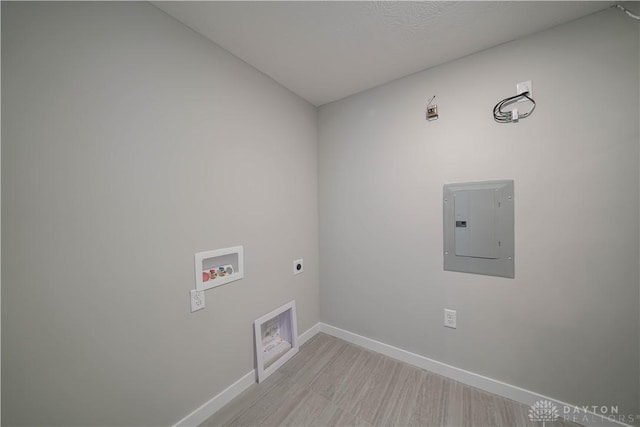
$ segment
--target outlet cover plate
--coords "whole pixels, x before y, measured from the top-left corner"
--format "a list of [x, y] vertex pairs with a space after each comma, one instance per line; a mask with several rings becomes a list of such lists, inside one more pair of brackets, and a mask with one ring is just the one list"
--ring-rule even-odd
[[205, 296], [203, 290], [198, 290], [194, 289], [190, 291], [190, 299], [191, 311], [192, 313], [201, 309], [205, 308]]
[[445, 309], [444, 310], [444, 326], [447, 327], [455, 329], [457, 327], [456, 324], [456, 314], [457, 314], [455, 310]]
[[293, 261], [293, 274], [296, 275], [302, 273], [304, 270], [304, 263], [303, 259], [300, 259]]
[[[527, 96], [533, 97], [532, 90], [532, 82], [530, 79], [529, 81], [521, 82], [516, 85], [517, 86], [517, 90], [516, 94], [520, 94], [524, 92], [529, 92]], [[518, 100], [518, 102], [524, 102], [529, 101], [525, 98], [523, 98]]]

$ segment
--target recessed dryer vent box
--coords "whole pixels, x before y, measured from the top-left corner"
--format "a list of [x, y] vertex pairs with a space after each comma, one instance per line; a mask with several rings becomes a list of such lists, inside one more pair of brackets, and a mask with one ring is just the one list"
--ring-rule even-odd
[[254, 331], [258, 382], [261, 382], [270, 375], [298, 352], [297, 327], [295, 300], [288, 303], [254, 321]]
[[444, 270], [514, 278], [514, 182], [510, 180], [449, 184], [444, 186], [443, 193], [444, 257]]
[[196, 289], [200, 291], [210, 289], [237, 280], [244, 278], [243, 246], [234, 247], [196, 253], [195, 256], [195, 271]]

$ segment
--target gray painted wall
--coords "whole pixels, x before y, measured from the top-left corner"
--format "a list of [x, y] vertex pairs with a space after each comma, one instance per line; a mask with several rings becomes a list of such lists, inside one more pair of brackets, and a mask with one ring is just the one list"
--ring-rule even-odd
[[[639, 208], [638, 91], [640, 39], [637, 24], [612, 10], [450, 63], [320, 108], [320, 154], [317, 158], [315, 108], [153, 7], [142, 3], [44, 4], [2, 3], [2, 362], [2, 424], [167, 425], [178, 420], [253, 368], [251, 320], [290, 299], [297, 299], [300, 333], [318, 321], [316, 159], [320, 165], [320, 212], [322, 267], [322, 320], [411, 351], [576, 404], [618, 404], [624, 412], [639, 410]], [[441, 193], [443, 183], [506, 178], [516, 181], [516, 280], [442, 272]], [[207, 292], [207, 309], [192, 315], [188, 311], [188, 290], [193, 287], [193, 252], [239, 244], [245, 245], [246, 279]], [[532, 79], [539, 110], [518, 125], [497, 125], [490, 116], [493, 104], [513, 92], [515, 82]], [[438, 122], [424, 122], [425, 101], [434, 93], [442, 114]], [[442, 308], [458, 309], [458, 330], [442, 328]], [[305, 257], [305, 274], [292, 277], [291, 260]]]
[[[1, 329], [1, 285], [2, 277], [1, 262], [0, 263], [0, 331]], [[0, 195], [1, 197], [1, 153], [2, 139], [0, 136]], [[0, 338], [0, 367], [1, 365], [2, 353], [1, 340]], [[1, 424], [2, 418], [1, 403], [0, 406], [0, 422]], [[0, 56], [0, 82], [1, 80], [1, 54]], [[0, 196], [0, 223], [1, 225], [1, 200]], [[1, 22], [2, 9], [0, 6], [0, 24]], [[0, 241], [1, 243], [2, 237], [1, 226], [0, 229]], [[2, 383], [1, 368], [0, 370], [0, 384]], [[1, 102], [0, 104], [0, 123], [1, 121]], [[0, 404], [2, 400], [1, 395], [1, 386], [0, 389]], [[0, 243], [0, 260], [1, 260], [1, 245]], [[0, 47], [1, 45], [1, 30], [0, 32]], [[0, 86], [0, 100], [1, 98], [1, 83]]]
[[[147, 3], [2, 3], [2, 420], [4, 424], [59, 425], [171, 425], [254, 368], [252, 320], [292, 299], [296, 300], [300, 333], [319, 321], [317, 213], [316, 108]], [[194, 287], [193, 258], [194, 252], [244, 244], [245, 279], [206, 292], [206, 310], [189, 314], [188, 291]], [[305, 257], [305, 274], [292, 276], [292, 260]]]
[[[449, 63], [319, 108], [319, 181], [321, 280], [321, 320], [330, 324], [459, 367], [574, 404], [619, 405], [620, 413], [639, 414], [639, 237], [638, 23], [613, 9]], [[516, 279], [507, 279], [442, 271], [442, 185], [449, 183], [498, 179], [515, 179]], [[515, 94], [515, 83], [531, 79], [538, 106], [533, 115], [517, 124], [496, 124], [491, 109], [502, 98]], [[440, 120], [428, 123], [424, 117], [427, 101], [433, 94], [440, 110]], [[443, 308], [457, 309], [457, 330], [443, 328]]]

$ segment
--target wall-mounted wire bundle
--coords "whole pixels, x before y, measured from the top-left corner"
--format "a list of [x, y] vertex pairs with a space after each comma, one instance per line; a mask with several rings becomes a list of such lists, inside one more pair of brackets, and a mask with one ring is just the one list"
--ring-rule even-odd
[[630, 17], [636, 20], [640, 20], [640, 16], [637, 15], [632, 13], [631, 11], [619, 4], [617, 4], [611, 7], [616, 8], [617, 8], [621, 10], [625, 13]]
[[[536, 106], [534, 99], [529, 96], [529, 92], [524, 92], [517, 95], [504, 99], [496, 104], [493, 110], [493, 115], [496, 122], [501, 123], [512, 123], [524, 118], [529, 117], [534, 110]], [[532, 103], [531, 109], [527, 112], [519, 114], [517, 108], [510, 111], [503, 111], [503, 108], [517, 102], [524, 98], [525, 98]]]

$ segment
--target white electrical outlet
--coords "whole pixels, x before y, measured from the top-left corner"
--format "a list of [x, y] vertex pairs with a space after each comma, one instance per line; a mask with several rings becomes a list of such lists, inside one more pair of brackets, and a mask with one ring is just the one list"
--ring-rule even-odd
[[293, 274], [296, 275], [302, 273], [304, 270], [303, 259], [299, 259], [294, 261], [293, 262]]
[[444, 309], [444, 326], [447, 327], [456, 329], [456, 310]]
[[202, 309], [205, 308], [205, 300], [204, 291], [195, 290], [195, 289], [190, 291], [190, 296], [191, 312], [194, 312]]
[[[516, 93], [519, 94], [526, 92], [528, 92], [528, 96], [532, 98], [532, 80], [523, 82], [517, 84], [517, 88]], [[518, 100], [518, 102], [524, 102], [529, 101], [525, 98], [523, 98]]]

